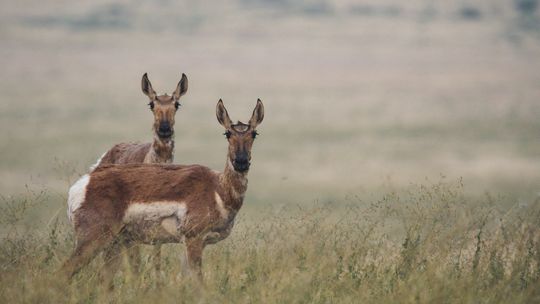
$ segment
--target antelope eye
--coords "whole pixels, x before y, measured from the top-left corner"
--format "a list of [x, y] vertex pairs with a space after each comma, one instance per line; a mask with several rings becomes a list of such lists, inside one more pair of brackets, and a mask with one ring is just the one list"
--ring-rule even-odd
[[224, 134], [225, 135], [227, 139], [229, 139], [231, 135], [231, 132], [227, 130]]
[[257, 135], [259, 135], [257, 131], [252, 131], [252, 138], [254, 138], [255, 139]]
[[152, 111], [154, 108], [154, 102], [152, 101], [151, 100], [148, 104], [149, 107]]
[[174, 105], [177, 110], [181, 105], [177, 100]]

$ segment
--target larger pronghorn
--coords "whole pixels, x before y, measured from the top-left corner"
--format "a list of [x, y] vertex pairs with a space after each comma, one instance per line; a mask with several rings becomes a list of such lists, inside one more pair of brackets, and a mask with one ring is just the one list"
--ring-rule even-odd
[[201, 278], [202, 253], [205, 246], [222, 240], [229, 235], [233, 226], [235, 217], [242, 205], [247, 187], [247, 175], [250, 165], [252, 145], [257, 134], [256, 127], [263, 121], [264, 107], [259, 99], [248, 124], [240, 123], [233, 124], [221, 100], [218, 101], [216, 112], [218, 121], [225, 129], [225, 134], [229, 144], [225, 168], [223, 172], [218, 172], [200, 165], [176, 165], [150, 164], [116, 165], [102, 166], [89, 174], [82, 177], [70, 188], [68, 201], [70, 217], [75, 229], [76, 247], [73, 253], [63, 266], [63, 271], [70, 277], [93, 258], [100, 251], [105, 250], [107, 278], [110, 285], [119, 263], [119, 251], [122, 246], [141, 243], [148, 244], [175, 243], [186, 242], [187, 266]]

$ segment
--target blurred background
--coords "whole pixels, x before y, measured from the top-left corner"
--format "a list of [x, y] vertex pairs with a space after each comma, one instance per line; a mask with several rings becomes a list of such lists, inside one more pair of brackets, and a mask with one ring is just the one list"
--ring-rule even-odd
[[64, 207], [68, 186], [116, 142], [151, 141], [152, 115], [140, 87], [141, 77], [146, 71], [157, 93], [172, 93], [183, 72], [189, 77], [189, 89], [176, 116], [176, 164], [201, 163], [219, 171], [224, 167], [227, 143], [215, 118], [215, 103], [222, 97], [232, 119], [247, 122], [258, 97], [264, 101], [266, 112], [254, 149], [246, 206], [337, 201], [368, 197], [385, 189], [398, 189], [412, 184], [443, 179], [461, 180], [469, 196], [491, 192], [524, 201], [540, 193], [540, 10], [538, 0], [368, 1], [327, 0], [305, 1], [280, 0], [192, 1], [99, 0], [86, 2], [25, 0], [21, 1], [1, 1], [0, 18], [0, 193], [5, 197], [43, 188], [54, 197], [54, 210]]

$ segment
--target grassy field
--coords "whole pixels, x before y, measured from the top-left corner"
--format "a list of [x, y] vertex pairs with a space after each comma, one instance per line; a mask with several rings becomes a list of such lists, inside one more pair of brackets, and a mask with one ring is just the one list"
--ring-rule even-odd
[[[100, 303], [109, 298], [119, 302], [318, 302], [325, 303], [390, 302], [527, 303], [540, 301], [540, 201], [540, 16], [533, 0], [455, 1], [436, 3], [429, 1], [281, 1], [241, 0], [232, 2], [116, 1], [101, 0], [78, 4], [68, 1], [0, 1], [0, 218], [0, 302], [67, 302]], [[117, 290], [108, 295], [99, 283], [100, 258], [78, 276], [72, 286], [62, 286], [53, 273], [70, 252], [73, 240], [65, 214], [68, 187], [105, 151], [117, 142], [151, 140], [151, 116], [140, 88], [140, 77], [147, 71], [156, 91], [171, 93], [183, 72], [189, 77], [189, 89], [177, 114], [175, 163], [201, 163], [219, 171], [225, 164], [226, 142], [214, 113], [217, 100], [222, 97], [232, 119], [247, 121], [258, 97], [265, 103], [265, 118], [254, 147], [246, 201], [230, 238], [206, 250], [204, 272], [207, 284], [203, 289], [178, 274], [183, 246], [167, 246], [161, 286], [147, 263], [143, 277], [134, 277], [126, 270], [117, 277]]]
[[[478, 200], [465, 199], [461, 182], [439, 182], [434, 184], [410, 186], [407, 191], [390, 193], [370, 202], [352, 198], [345, 203], [320, 203], [307, 207], [298, 205], [268, 206], [248, 210], [240, 214], [235, 230], [227, 240], [206, 249], [204, 260], [205, 285], [201, 286], [186, 276], [181, 276], [180, 257], [184, 254], [182, 245], [165, 245], [162, 273], [156, 275], [147, 250], [141, 276], [134, 276], [126, 265], [115, 280], [116, 288], [111, 293], [101, 284], [100, 273], [104, 261], [97, 259], [78, 275], [70, 286], [65, 286], [57, 276], [52, 275], [72, 248], [71, 229], [56, 218], [38, 231], [30, 233], [17, 229], [14, 220], [19, 218], [23, 209], [19, 203], [3, 205], [1, 224], [12, 228], [3, 242], [0, 253], [2, 272], [0, 279], [0, 301], [4, 303], [22, 302], [26, 303], [61, 302], [90, 303], [117, 302], [141, 303], [150, 302], [183, 303], [201, 302], [260, 303], [497, 303], [533, 303], [540, 300], [540, 200], [505, 208], [505, 198], [488, 196]], [[26, 203], [28, 209], [44, 198], [37, 194]]]

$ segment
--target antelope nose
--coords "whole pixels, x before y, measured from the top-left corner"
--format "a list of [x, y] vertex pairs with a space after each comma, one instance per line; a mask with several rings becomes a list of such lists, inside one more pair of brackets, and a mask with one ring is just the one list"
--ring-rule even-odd
[[161, 122], [159, 126], [159, 127], [158, 131], [161, 133], [167, 133], [171, 132], [171, 127], [169, 122]]
[[234, 160], [233, 165], [235, 170], [240, 172], [244, 172], [248, 170], [250, 165], [249, 160], [247, 154], [245, 155], [237, 155]]
[[243, 157], [241, 158], [237, 158], [239, 157], [235, 158], [235, 162], [238, 164], [246, 164], [248, 163], [248, 159]]
[[249, 163], [249, 161], [247, 153], [238, 153], [235, 158], [235, 162], [238, 164], [245, 164]]

